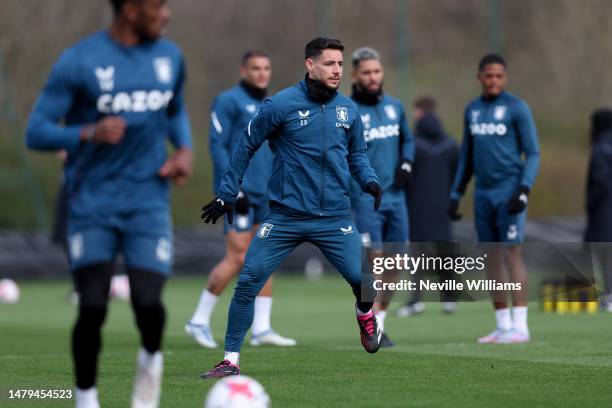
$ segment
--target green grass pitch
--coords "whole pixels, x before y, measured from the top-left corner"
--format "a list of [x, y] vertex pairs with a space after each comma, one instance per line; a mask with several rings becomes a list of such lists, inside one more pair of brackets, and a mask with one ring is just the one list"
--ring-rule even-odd
[[[369, 355], [361, 347], [354, 316], [352, 293], [340, 277], [328, 277], [314, 283], [298, 278], [278, 276], [276, 283], [272, 325], [281, 333], [299, 340], [295, 348], [256, 348], [245, 345], [241, 357], [242, 372], [259, 380], [268, 392], [275, 407], [593, 407], [612, 406], [610, 387], [612, 383], [612, 328], [609, 315], [546, 315], [531, 306], [529, 318], [533, 341], [526, 345], [477, 345], [474, 338], [491, 330], [494, 323], [489, 302], [462, 303], [456, 316], [442, 315], [439, 304], [429, 304], [423, 315], [404, 319], [389, 317], [386, 324], [391, 338], [399, 344], [396, 348]], [[28, 282], [21, 284], [22, 298], [17, 306], [0, 305], [0, 407], [73, 407], [74, 401], [28, 400], [8, 400], [8, 389], [72, 389], [72, 366], [69, 354], [69, 333], [76, 309], [64, 301], [69, 287], [67, 282]], [[164, 339], [165, 367], [161, 407], [201, 407], [212, 382], [199, 380], [199, 374], [221, 360], [222, 351], [202, 349], [183, 333], [183, 326], [195, 307], [204, 279], [177, 277], [171, 281], [164, 295], [169, 315]], [[138, 340], [128, 303], [113, 301], [104, 331], [104, 345], [98, 385], [102, 407], [129, 406]], [[227, 290], [213, 316], [213, 332], [217, 340], [222, 341], [231, 290]]]

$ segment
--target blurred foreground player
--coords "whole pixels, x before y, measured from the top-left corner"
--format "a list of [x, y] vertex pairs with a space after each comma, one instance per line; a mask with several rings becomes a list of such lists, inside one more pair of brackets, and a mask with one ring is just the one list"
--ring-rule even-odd
[[450, 197], [449, 212], [450, 218], [456, 220], [461, 217], [458, 212], [459, 202], [472, 175], [475, 175], [474, 207], [476, 228], [479, 241], [485, 243], [495, 243], [488, 255], [487, 270], [488, 278], [501, 282], [505, 281], [504, 262], [507, 267], [511, 282], [521, 283], [523, 290], [511, 292], [513, 300], [512, 317], [507, 300], [509, 293], [500, 290], [492, 293], [497, 326], [493, 332], [478, 339], [478, 343], [524, 343], [530, 340], [527, 322], [527, 275], [521, 252], [521, 244], [524, 239], [524, 228], [529, 193], [535, 181], [539, 165], [539, 149], [536, 129], [530, 109], [524, 101], [504, 90], [507, 80], [506, 63], [500, 55], [490, 54], [483, 57], [479, 63], [477, 77], [482, 87], [482, 95], [468, 104], [464, 114], [464, 130], [458, 169]]
[[[68, 154], [66, 174], [69, 202], [69, 255], [80, 298], [77, 320], [73, 330], [72, 347], [76, 376], [76, 407], [99, 407], [96, 385], [97, 362], [101, 346], [101, 328], [105, 319], [114, 258], [120, 252], [124, 255], [131, 288], [131, 299], [142, 344], [137, 360], [137, 369], [131, 407], [156, 407], [159, 403], [163, 362], [161, 343], [166, 313], [161, 302], [162, 287], [170, 274], [173, 255], [171, 221], [169, 210], [169, 179], [182, 186], [191, 173], [191, 133], [188, 115], [183, 103], [184, 65], [182, 54], [175, 44], [161, 38], [170, 19], [170, 12], [165, 0], [112, 0], [114, 15], [110, 28], [90, 36], [64, 51], [56, 63], [31, 115], [27, 133], [27, 144], [32, 149], [50, 151], [65, 149]], [[168, 137], [177, 150], [169, 159], [166, 150]]]
[[[192, 317], [185, 327], [187, 334], [191, 336], [203, 347], [212, 348], [217, 347], [210, 328], [210, 318], [218, 299], [228, 284], [242, 269], [247, 249], [259, 225], [268, 211], [267, 189], [272, 167], [273, 156], [267, 142], [264, 142], [251, 161], [246, 171], [235, 207], [233, 224], [225, 223], [224, 228], [226, 247], [225, 256], [214, 268], [210, 274], [206, 288], [202, 293], [196, 309]], [[269, 57], [260, 51], [249, 51], [242, 58], [240, 73], [242, 78], [239, 84], [221, 93], [214, 101], [210, 117], [209, 144], [211, 157], [214, 164], [214, 193], [219, 194], [219, 183], [228, 166], [233, 151], [249, 122], [258, 111], [266, 95], [271, 75], [271, 65]], [[266, 344], [281, 346], [292, 346], [296, 344], [295, 340], [281, 336], [271, 328], [272, 291], [272, 279], [270, 277], [255, 300], [255, 315], [253, 324], [251, 344], [256, 346]]]
[[[363, 47], [356, 50], [352, 55], [353, 73], [352, 100], [357, 104], [361, 117], [368, 158], [380, 181], [384, 194], [380, 209], [374, 210], [373, 197], [365, 193], [356, 181], [352, 179], [350, 192], [353, 219], [361, 236], [364, 247], [369, 248], [369, 256], [374, 257], [387, 256], [392, 257], [406, 249], [405, 243], [409, 241], [409, 225], [405, 190], [411, 179], [414, 156], [414, 146], [404, 109], [399, 100], [383, 92], [384, 69], [378, 51], [368, 47]], [[394, 345], [385, 332], [385, 320], [392, 293], [381, 291], [374, 305], [376, 316], [381, 332], [381, 347], [390, 347]], [[397, 271], [387, 271], [383, 279], [390, 282], [397, 278]]]
[[317, 37], [305, 46], [306, 77], [297, 84], [265, 100], [259, 112], [251, 121], [233, 154], [228, 170], [221, 181], [219, 196], [204, 207], [202, 217], [207, 223], [227, 214], [228, 222], [232, 222], [234, 208], [243, 176], [253, 155], [267, 139], [275, 155], [273, 170], [269, 185], [270, 212], [260, 227], [249, 248], [230, 306], [223, 361], [201, 376], [205, 378], [214, 378], [240, 374], [239, 355], [242, 342], [253, 320], [254, 299], [269, 277], [283, 260], [300, 244], [309, 242], [317, 246], [351, 286], [356, 298], [355, 310], [363, 347], [370, 353], [378, 351], [380, 334], [372, 308], [373, 303], [371, 297], [362, 298], [361, 241], [350, 216], [349, 184], [351, 176], [357, 179], [362, 189], [375, 197], [374, 206], [378, 209], [382, 196], [382, 190], [367, 157], [361, 120], [356, 105], [348, 98], [338, 92], [343, 70], [343, 45], [337, 40]]

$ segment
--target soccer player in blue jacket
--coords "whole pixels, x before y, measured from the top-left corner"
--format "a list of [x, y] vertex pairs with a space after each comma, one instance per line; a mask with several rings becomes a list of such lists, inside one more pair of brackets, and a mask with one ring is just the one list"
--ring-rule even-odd
[[[413, 139], [408, 124], [404, 109], [400, 101], [383, 92], [384, 69], [378, 51], [368, 47], [363, 47], [356, 50], [352, 57], [354, 82], [351, 97], [358, 107], [363, 125], [368, 158], [380, 181], [384, 194], [380, 209], [374, 210], [372, 197], [364, 193], [355, 180], [351, 184], [351, 206], [355, 223], [361, 235], [364, 246], [370, 247], [371, 256], [382, 256], [385, 249], [383, 243], [405, 244], [409, 238], [409, 225], [405, 194], [405, 189], [411, 178], [414, 149]], [[384, 324], [390, 299], [390, 293], [381, 292], [374, 306], [378, 323], [381, 331], [381, 347], [389, 347], [394, 345], [385, 332]], [[390, 275], [384, 278], [392, 280], [394, 276]]]
[[[271, 173], [273, 156], [266, 141], [252, 159], [245, 174], [236, 203], [233, 224], [225, 223], [226, 254], [210, 273], [207, 286], [203, 291], [194, 314], [185, 327], [186, 332], [204, 347], [213, 348], [217, 346], [210, 329], [210, 318], [218, 298], [232, 279], [239, 273], [243, 266], [245, 254], [257, 228], [268, 211], [267, 184]], [[266, 95], [271, 75], [271, 67], [270, 58], [262, 51], [249, 51], [243, 56], [240, 71], [242, 79], [239, 84], [221, 93], [214, 101], [210, 115], [209, 145], [214, 167], [214, 192], [218, 194], [220, 181], [229, 164], [231, 154], [248, 123], [259, 109]], [[292, 346], [296, 344], [295, 340], [281, 336], [271, 328], [272, 282], [271, 277], [255, 300], [255, 315], [253, 325], [251, 344], [256, 346], [266, 344], [282, 346]]]
[[[114, 260], [119, 252], [123, 254], [130, 282], [131, 300], [142, 346], [138, 354], [132, 407], [156, 407], [159, 403], [163, 365], [161, 345], [165, 316], [160, 294], [170, 273], [173, 256], [171, 220], [169, 210], [169, 179], [183, 185], [191, 172], [192, 148], [190, 122], [183, 101], [185, 65], [181, 51], [170, 41], [161, 38], [170, 19], [170, 12], [165, 0], [112, 0], [114, 15], [110, 28], [89, 36], [63, 52], [53, 67], [50, 76], [31, 113], [26, 135], [28, 148], [44, 151], [67, 150], [68, 160], [65, 169], [69, 201], [68, 243], [71, 268], [76, 277], [80, 300], [72, 338], [72, 351], [76, 376], [76, 407], [99, 408], [96, 384], [98, 354], [101, 349], [101, 328], [105, 319]], [[167, 157], [167, 140], [177, 149], [171, 157]]]
[[512, 282], [521, 282], [524, 290], [512, 292], [513, 301], [512, 316], [507, 302], [508, 293], [496, 293], [493, 298], [497, 327], [493, 332], [478, 339], [479, 343], [519, 343], [528, 342], [530, 338], [527, 322], [527, 278], [520, 245], [523, 241], [528, 197], [535, 180], [539, 165], [539, 148], [536, 128], [528, 105], [517, 97], [505, 91], [507, 79], [506, 63], [500, 55], [490, 54], [481, 59], [478, 69], [478, 78], [482, 86], [482, 95], [468, 104], [464, 114], [464, 133], [457, 173], [450, 198], [449, 215], [456, 220], [460, 218], [458, 211], [460, 200], [473, 173], [476, 181], [474, 196], [475, 223], [479, 242], [504, 243], [490, 250], [487, 269], [490, 278], [503, 281], [504, 259]]
[[275, 155], [272, 176], [269, 183], [270, 212], [258, 230], [249, 248], [230, 306], [223, 361], [204, 374], [202, 378], [214, 378], [239, 374], [239, 352], [245, 335], [253, 320], [253, 305], [255, 297], [269, 277], [292, 250], [302, 243], [309, 242], [317, 246], [351, 286], [356, 297], [356, 313], [362, 344], [369, 353], [378, 351], [380, 334], [372, 308], [373, 301], [367, 296], [361, 297], [361, 241], [350, 216], [349, 187], [351, 176], [357, 180], [362, 189], [375, 197], [374, 205], [378, 210], [382, 197], [382, 190], [367, 157], [362, 125], [357, 107], [351, 100], [338, 92], [343, 70], [343, 46], [337, 39], [315, 38], [305, 46], [305, 64], [307, 72], [304, 80], [266, 100], [258, 113], [249, 124], [232, 157], [230, 165], [221, 182], [218, 196], [204, 207], [202, 217], [207, 222], [214, 222], [226, 213], [230, 223], [243, 176], [253, 155], [266, 140]]

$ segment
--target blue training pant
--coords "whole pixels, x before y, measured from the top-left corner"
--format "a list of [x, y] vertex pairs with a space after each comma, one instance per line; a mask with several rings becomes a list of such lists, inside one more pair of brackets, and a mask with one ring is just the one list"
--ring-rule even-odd
[[239, 277], [229, 309], [228, 323], [225, 341], [225, 351], [239, 352], [245, 336], [253, 321], [254, 315], [254, 299], [270, 276], [284, 259], [299, 245], [305, 242], [310, 242], [319, 248], [327, 259], [342, 275], [351, 286], [355, 287], [361, 285], [361, 266], [362, 258], [360, 237], [350, 217], [314, 217], [289, 214], [273, 207], [268, 216], [260, 226], [247, 252], [243, 269]]

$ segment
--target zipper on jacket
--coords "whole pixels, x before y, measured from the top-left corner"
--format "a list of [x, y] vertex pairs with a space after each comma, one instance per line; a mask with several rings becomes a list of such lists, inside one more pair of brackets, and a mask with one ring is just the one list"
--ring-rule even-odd
[[320, 195], [320, 213], [319, 215], [323, 216], [324, 208], [324, 177], [326, 158], [326, 136], [325, 138], [326, 120], [325, 107], [324, 103], [321, 107], [323, 119], [323, 125], [321, 133], [323, 140], [321, 144], [323, 148], [323, 154], [321, 160], [321, 185], [320, 190], [321, 188]]

